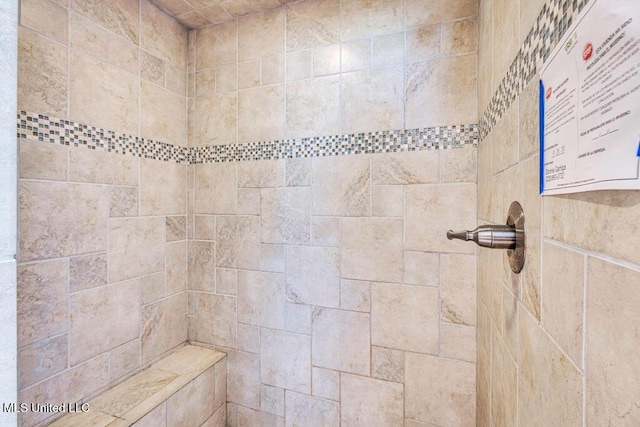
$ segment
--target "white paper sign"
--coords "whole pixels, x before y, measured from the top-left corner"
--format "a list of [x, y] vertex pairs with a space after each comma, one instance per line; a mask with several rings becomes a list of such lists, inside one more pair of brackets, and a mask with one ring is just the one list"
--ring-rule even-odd
[[541, 194], [558, 194], [607, 189], [640, 189], [640, 0], [591, 0], [550, 55], [541, 72]]

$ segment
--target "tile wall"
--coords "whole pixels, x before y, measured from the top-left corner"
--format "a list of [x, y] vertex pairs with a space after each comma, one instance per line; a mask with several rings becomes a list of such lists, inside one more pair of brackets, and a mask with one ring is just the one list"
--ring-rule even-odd
[[[484, 138], [478, 147], [478, 223], [503, 223], [511, 200], [519, 200], [524, 208], [527, 224], [527, 260], [521, 276], [512, 275], [503, 253], [480, 248], [478, 255], [477, 421], [479, 426], [550, 425], [637, 425], [640, 421], [640, 356], [636, 350], [640, 345], [640, 299], [637, 292], [640, 281], [640, 245], [634, 237], [640, 232], [636, 219], [640, 216], [640, 191], [601, 191], [561, 196], [540, 197], [538, 193], [539, 156], [538, 81], [534, 66], [532, 76], [518, 75], [506, 89], [515, 93], [513, 102], [506, 103], [494, 126], [480, 130]], [[587, 2], [528, 0], [482, 0], [480, 5], [479, 86], [479, 116], [483, 116], [507, 70], [532, 29], [551, 24], [552, 30], [543, 34], [550, 39], [543, 47], [551, 47], [560, 27], [567, 24], [573, 11]], [[554, 13], [559, 19], [547, 20]]]
[[[18, 354], [19, 402], [75, 402], [120, 379], [187, 339], [187, 314], [186, 165], [120, 154], [85, 145], [78, 146], [21, 139], [19, 177]], [[130, 135], [186, 147], [186, 104], [187, 30], [147, 1], [49, 0], [22, 0], [18, 57], [18, 110], [71, 120]], [[22, 426], [34, 425], [51, 414], [26, 412], [20, 416]]]
[[[280, 425], [374, 425], [378, 426], [475, 425], [475, 247], [445, 240], [446, 227], [473, 227], [476, 220], [476, 151], [474, 147], [435, 149], [411, 152], [195, 164], [188, 166], [189, 240], [189, 339], [228, 350], [228, 423], [233, 426]], [[189, 33], [189, 147], [193, 148], [388, 130], [476, 123], [476, 1], [432, 2], [428, 8], [422, 1], [301, 1]]]
[[[16, 338], [16, 262], [15, 258], [17, 234], [17, 166], [18, 158], [15, 135], [15, 114], [17, 99], [17, 78], [18, 0], [4, 1], [0, 6], [0, 55], [3, 59], [0, 63], [0, 97], [4, 100], [0, 104], [0, 395], [4, 402], [15, 402], [17, 398], [17, 361]], [[16, 414], [8, 412], [0, 412], [0, 425], [16, 425]]]

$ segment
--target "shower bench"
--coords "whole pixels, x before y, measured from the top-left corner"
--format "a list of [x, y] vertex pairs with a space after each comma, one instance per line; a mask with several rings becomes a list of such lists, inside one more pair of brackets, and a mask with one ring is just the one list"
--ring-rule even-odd
[[[83, 426], [104, 426], [115, 427], [134, 426], [139, 427], [148, 426], [201, 427], [225, 427], [226, 415], [226, 354], [212, 349], [191, 345], [184, 345], [150, 366], [122, 382], [108, 389], [85, 404], [76, 404], [77, 412], [68, 414], [49, 425], [58, 427]], [[82, 407], [89, 410], [82, 413]]]

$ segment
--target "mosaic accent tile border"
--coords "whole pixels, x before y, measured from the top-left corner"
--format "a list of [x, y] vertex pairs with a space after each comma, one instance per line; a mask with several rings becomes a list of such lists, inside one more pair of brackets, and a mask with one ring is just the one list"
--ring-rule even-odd
[[166, 161], [175, 161], [179, 163], [187, 163], [189, 158], [189, 148], [175, 145], [129, 135], [50, 116], [21, 111], [17, 114], [17, 137], [24, 139], [77, 147], [85, 147], [89, 149], [100, 149], [113, 153]]
[[492, 131], [495, 125], [509, 107], [521, 93], [525, 87], [538, 72], [539, 68], [548, 57], [552, 50], [571, 24], [579, 12], [588, 4], [590, 0], [551, 0], [545, 3], [532, 28], [512, 63], [508, 71], [479, 120], [480, 142]]
[[188, 148], [142, 138], [49, 116], [20, 111], [17, 116], [17, 137], [24, 139], [90, 149], [99, 149], [114, 153], [187, 164], [315, 157], [409, 151], [462, 148], [469, 145], [476, 146], [479, 140], [478, 124], [441, 126], [418, 129], [374, 132], [238, 144], [231, 144]]

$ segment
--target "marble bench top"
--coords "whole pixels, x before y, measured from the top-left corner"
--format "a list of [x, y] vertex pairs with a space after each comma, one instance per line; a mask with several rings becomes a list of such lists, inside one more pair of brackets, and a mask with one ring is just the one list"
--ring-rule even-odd
[[107, 426], [112, 427], [129, 426], [136, 422], [202, 373], [225, 357], [224, 353], [207, 348], [191, 345], [187, 345], [180, 348], [138, 373], [104, 392], [88, 402], [91, 409], [87, 412], [80, 412], [69, 414], [54, 422], [49, 426], [62, 427], [89, 426], [102, 427]]

